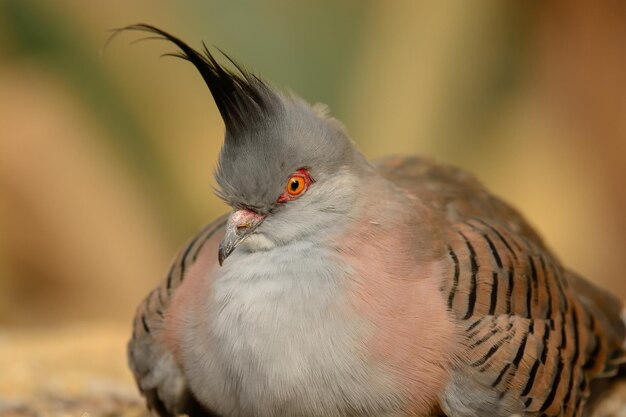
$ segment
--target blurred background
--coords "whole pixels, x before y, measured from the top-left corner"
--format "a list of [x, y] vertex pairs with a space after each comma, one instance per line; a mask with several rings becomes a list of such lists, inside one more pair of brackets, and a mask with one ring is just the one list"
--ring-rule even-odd
[[489, 188], [522, 211], [566, 265], [626, 298], [626, 39], [626, 3], [619, 1], [524, 1], [478, 0], [470, 2], [328, 0], [296, 2], [274, 0], [182, 2], [110, 0], [106, 2], [23, 0], [0, 0], [0, 412], [29, 413], [34, 398], [43, 399], [45, 409], [94, 413], [103, 392], [110, 397], [100, 408], [117, 402], [140, 406], [125, 361], [125, 346], [135, 305], [162, 277], [176, 251], [197, 229], [227, 209], [211, 192], [212, 173], [223, 135], [223, 124], [204, 83], [189, 63], [159, 56], [175, 48], [157, 40], [130, 44], [142, 34], [122, 33], [102, 51], [112, 29], [139, 22], [151, 23], [199, 47], [202, 40], [223, 50], [274, 85], [293, 90], [310, 102], [325, 102], [348, 129], [360, 149], [370, 158], [396, 153], [421, 153], [470, 170]]

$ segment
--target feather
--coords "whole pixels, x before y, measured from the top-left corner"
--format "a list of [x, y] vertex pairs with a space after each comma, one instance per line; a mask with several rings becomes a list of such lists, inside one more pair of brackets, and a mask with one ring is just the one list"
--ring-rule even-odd
[[202, 52], [197, 51], [178, 38], [166, 32], [151, 25], [141, 23], [128, 26], [115, 30], [114, 36], [120, 32], [132, 30], [152, 33], [158, 36], [151, 36], [145, 39], [163, 39], [171, 42], [179, 48], [178, 52], [163, 54], [186, 60], [193, 64], [200, 74], [209, 88], [229, 133], [234, 133], [228, 137], [235, 139], [240, 136], [235, 134], [252, 127], [259, 118], [263, 118], [270, 110], [274, 94], [266, 83], [246, 70], [225, 53], [218, 49], [221, 54], [236, 67], [236, 71], [230, 70], [219, 64], [204, 42]]

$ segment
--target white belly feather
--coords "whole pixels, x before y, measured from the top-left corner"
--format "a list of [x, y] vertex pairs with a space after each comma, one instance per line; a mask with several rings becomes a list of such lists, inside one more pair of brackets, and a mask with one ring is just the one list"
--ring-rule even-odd
[[393, 385], [374, 364], [368, 363], [363, 344], [369, 330], [347, 307], [341, 282], [347, 273], [330, 253], [306, 243], [297, 243], [289, 247], [255, 253], [237, 250], [225, 264], [220, 277], [215, 280], [205, 311], [195, 312], [194, 322], [185, 334], [185, 344], [196, 349], [185, 349], [184, 366], [192, 390], [214, 410], [226, 417], [233, 416], [322, 416], [329, 417], [343, 415], [358, 407], [360, 413], [370, 409], [372, 415], [383, 415], [389, 405], [397, 402]]

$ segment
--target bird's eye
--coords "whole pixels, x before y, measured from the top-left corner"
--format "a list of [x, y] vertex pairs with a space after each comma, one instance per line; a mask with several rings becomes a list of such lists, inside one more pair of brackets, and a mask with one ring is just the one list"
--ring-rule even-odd
[[299, 197], [301, 195], [306, 191], [313, 181], [310, 177], [307, 169], [301, 168], [293, 173], [288, 180], [286, 184], [283, 192], [278, 199], [277, 202], [280, 203], [292, 200]]
[[286, 189], [287, 193], [292, 196], [297, 196], [303, 192], [306, 184], [304, 177], [297, 175], [299, 176], [292, 176], [289, 180]]

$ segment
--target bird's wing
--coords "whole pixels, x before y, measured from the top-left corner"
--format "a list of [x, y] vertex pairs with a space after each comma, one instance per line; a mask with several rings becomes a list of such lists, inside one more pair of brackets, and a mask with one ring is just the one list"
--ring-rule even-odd
[[[454, 266], [454, 275], [446, 280], [442, 288], [449, 308], [464, 326], [466, 338], [465, 361], [457, 371], [458, 384], [464, 384], [465, 401], [482, 401], [492, 393], [496, 405], [512, 407], [505, 412], [522, 410], [529, 415], [577, 416], [589, 394], [589, 384], [595, 378], [614, 375], [619, 361], [623, 355], [624, 325], [619, 319], [620, 303], [614, 297], [562, 268], [556, 260], [537, 245], [516, 235], [502, 226], [494, 226], [478, 218], [455, 224], [449, 235], [449, 260]], [[466, 381], [472, 381], [477, 385], [470, 392]], [[471, 398], [483, 391], [485, 396]]]
[[137, 309], [133, 325], [133, 333], [128, 345], [128, 361], [140, 390], [146, 399], [149, 408], [155, 411], [162, 417], [169, 417], [183, 413], [193, 416], [203, 415], [212, 416], [197, 403], [187, 388], [184, 377], [166, 340], [166, 336], [163, 331], [164, 321], [174, 295], [188, 275], [195, 273], [199, 270], [206, 270], [213, 264], [217, 263], [217, 251], [210, 249], [215, 247], [223, 235], [226, 216], [222, 216], [201, 230], [179, 253], [175, 259], [166, 277], [143, 301]]
[[450, 223], [447, 241], [451, 276], [443, 278], [441, 288], [449, 309], [464, 329], [466, 344], [464, 354], [452, 374], [452, 380], [443, 399], [443, 407], [460, 416], [481, 415], [505, 416], [516, 414], [531, 416], [578, 416], [589, 393], [589, 384], [593, 379], [614, 374], [623, 355], [624, 325], [619, 316], [622, 306], [616, 298], [563, 268], [518, 213], [490, 194], [472, 177], [462, 171], [419, 158], [397, 158], [379, 162], [380, 171], [396, 184], [436, 210], [444, 210]]

